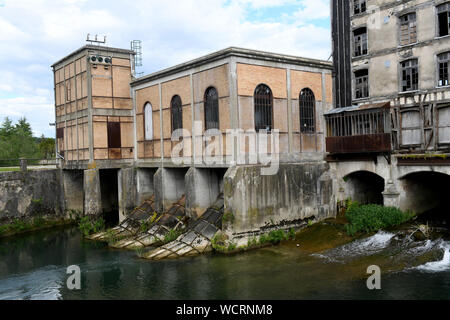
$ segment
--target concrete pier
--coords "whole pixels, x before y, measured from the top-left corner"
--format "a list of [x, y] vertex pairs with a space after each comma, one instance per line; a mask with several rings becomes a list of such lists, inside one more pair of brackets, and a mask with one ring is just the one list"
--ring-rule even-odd
[[186, 194], [185, 181], [185, 176], [188, 169], [180, 168], [159, 168], [154, 176], [155, 205], [158, 212], [162, 212], [178, 201], [182, 196]]
[[84, 171], [84, 215], [96, 216], [102, 213], [102, 201], [101, 194], [100, 177], [100, 173], [98, 169], [90, 169]]
[[65, 210], [73, 210], [79, 212], [83, 212], [84, 208], [84, 202], [83, 204], [84, 194], [83, 188], [84, 186], [84, 174], [82, 170], [62, 170], [62, 181], [64, 194], [64, 198]]
[[210, 206], [214, 204], [218, 197], [223, 191], [223, 182], [225, 170], [219, 169], [200, 169], [191, 167], [185, 176], [186, 194], [186, 212], [189, 217], [195, 219], [201, 216]]

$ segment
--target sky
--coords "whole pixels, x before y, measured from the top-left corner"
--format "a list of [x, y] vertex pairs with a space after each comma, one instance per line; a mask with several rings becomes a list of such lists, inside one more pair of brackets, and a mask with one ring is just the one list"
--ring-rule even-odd
[[108, 46], [130, 49], [130, 40], [142, 40], [143, 50], [143, 67], [136, 72], [151, 73], [232, 46], [327, 60], [331, 54], [330, 7], [329, 0], [135, 0], [131, 1], [105, 0], [0, 0], [0, 122], [7, 116], [15, 121], [24, 116], [31, 124], [35, 136], [55, 137], [54, 128], [48, 124], [55, 122], [52, 64], [85, 44], [87, 34], [106, 36]]

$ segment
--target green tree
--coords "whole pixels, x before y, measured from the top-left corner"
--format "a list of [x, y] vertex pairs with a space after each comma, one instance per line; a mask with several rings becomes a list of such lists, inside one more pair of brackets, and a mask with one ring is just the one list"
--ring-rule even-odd
[[40, 155], [40, 159], [41, 158], [49, 159], [54, 157], [55, 153], [55, 140], [51, 138], [45, 138], [43, 134], [40, 139], [40, 142], [38, 146]]
[[[52, 142], [53, 139], [46, 140], [38, 140], [33, 137], [32, 129], [31, 126], [24, 116], [14, 125], [10, 118], [6, 117], [0, 127], [0, 159], [38, 158], [42, 158], [46, 155], [53, 155], [53, 152], [50, 151]], [[9, 163], [3, 162], [0, 165], [17, 165], [17, 161]], [[42, 141], [44, 141], [43, 145], [41, 146]]]

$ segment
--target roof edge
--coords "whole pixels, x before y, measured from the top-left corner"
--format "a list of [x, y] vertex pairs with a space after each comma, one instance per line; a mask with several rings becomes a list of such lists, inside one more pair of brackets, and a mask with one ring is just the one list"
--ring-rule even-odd
[[131, 50], [118, 48], [101, 46], [90, 45], [86, 45], [84, 46], [79, 48], [63, 58], [52, 64], [51, 67], [53, 68], [57, 65], [62, 63], [64, 61], [80, 53], [85, 50], [99, 50], [110, 51], [119, 53], [130, 54], [135, 54], [135, 52]]
[[236, 47], [228, 47], [228, 48], [182, 63], [147, 75], [136, 79], [131, 82], [131, 87], [133, 87], [143, 83], [151, 81], [164, 76], [167, 76], [199, 66], [208, 63], [234, 56], [236, 57], [253, 58], [253, 59], [293, 64], [309, 66], [333, 70], [333, 63], [328, 61], [281, 54], [268, 52], [242, 48]]

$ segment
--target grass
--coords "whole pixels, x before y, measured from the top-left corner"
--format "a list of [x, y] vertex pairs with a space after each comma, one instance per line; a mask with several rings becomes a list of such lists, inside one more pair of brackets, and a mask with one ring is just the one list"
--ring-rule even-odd
[[0, 237], [7, 237], [15, 235], [43, 229], [57, 226], [66, 225], [74, 222], [73, 221], [67, 220], [51, 220], [45, 219], [41, 217], [36, 217], [27, 221], [15, 218], [12, 222], [8, 224], [0, 225]]
[[294, 229], [292, 229], [287, 232], [283, 230], [279, 230], [271, 231], [270, 233], [261, 235], [258, 240], [256, 237], [249, 239], [246, 246], [239, 246], [238, 248], [236, 244], [231, 242], [227, 243], [226, 238], [223, 234], [219, 233], [215, 235], [211, 242], [214, 251], [222, 253], [233, 253], [237, 251], [244, 251], [256, 248], [259, 248], [266, 245], [277, 245], [284, 241], [296, 239], [296, 233]]
[[352, 236], [358, 233], [367, 233], [376, 232], [382, 229], [402, 224], [414, 218], [415, 214], [411, 212], [404, 212], [397, 208], [393, 207], [386, 207], [379, 205], [372, 204], [366, 205], [361, 205], [356, 202], [349, 201], [345, 215], [346, 219], [350, 223], [346, 225], [347, 233]]
[[177, 230], [171, 229], [165, 236], [164, 240], [164, 244], [169, 243], [177, 239], [183, 232], [181, 230]]
[[20, 168], [12, 167], [10, 168], [0, 168], [0, 172], [16, 172], [20, 171]]
[[81, 218], [79, 223], [78, 226], [80, 230], [86, 237], [90, 235], [104, 230], [105, 228], [105, 223], [104, 219], [100, 218], [96, 220], [92, 220], [90, 217], [86, 216], [86, 217]]

